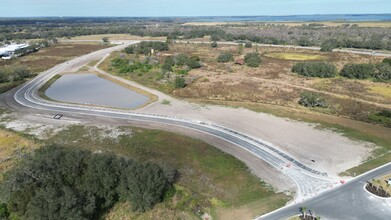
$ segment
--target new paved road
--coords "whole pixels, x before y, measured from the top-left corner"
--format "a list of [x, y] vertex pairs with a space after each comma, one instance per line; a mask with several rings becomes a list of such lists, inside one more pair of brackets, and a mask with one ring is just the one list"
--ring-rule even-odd
[[346, 220], [391, 220], [391, 198], [386, 199], [375, 196], [371, 194], [364, 189], [366, 182], [391, 172], [391, 163], [362, 175], [352, 180], [345, 184], [330, 191], [325, 192], [313, 198], [297, 204], [290, 205], [258, 218], [258, 220], [270, 220], [287, 219], [291, 216], [295, 215], [299, 215], [299, 211], [300, 207], [306, 207], [306, 209], [315, 212], [315, 216], [321, 216], [321, 219], [333, 219], [337, 220], [341, 219]]
[[[155, 115], [136, 113], [131, 111], [119, 110], [60, 103], [45, 100], [38, 96], [38, 89], [46, 82], [55, 75], [63, 71], [71, 69], [77, 69], [90, 62], [103, 57], [113, 51], [122, 49], [128, 45], [136, 42], [126, 42], [125, 44], [114, 47], [101, 50], [75, 59], [59, 65], [43, 73], [23, 86], [15, 93], [13, 97], [19, 104], [29, 108], [51, 111], [65, 115], [70, 114], [79, 114], [138, 121], [141, 121], [172, 125], [203, 132], [232, 143], [262, 159], [270, 164], [292, 179], [296, 183], [298, 190], [296, 199], [301, 200], [312, 196], [333, 186], [333, 180], [327, 177], [327, 173], [315, 170], [305, 165], [291, 156], [283, 152], [276, 148], [271, 144], [230, 129], [217, 125], [184, 118], [178, 118], [174, 116]], [[286, 167], [287, 163], [292, 166]]]

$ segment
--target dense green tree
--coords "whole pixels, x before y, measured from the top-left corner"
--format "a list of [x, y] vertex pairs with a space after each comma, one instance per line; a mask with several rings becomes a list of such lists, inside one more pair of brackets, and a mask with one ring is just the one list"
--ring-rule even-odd
[[245, 55], [244, 60], [247, 66], [252, 67], [259, 67], [260, 63], [261, 65], [261, 61], [260, 54], [258, 53], [249, 53]]
[[171, 186], [174, 180], [172, 172], [153, 164], [144, 164], [130, 160], [119, 158], [111, 154], [101, 153], [97, 154], [85, 151], [55, 146], [46, 146], [36, 151], [22, 160], [15, 168], [7, 173], [1, 187], [0, 201], [6, 201], [8, 212], [23, 219], [97, 219], [103, 212], [111, 207], [121, 198], [130, 202], [135, 210], [144, 211], [151, 208], [157, 203], [162, 201], [165, 193]]
[[225, 63], [226, 62], [233, 61], [234, 59], [232, 53], [228, 52], [221, 52], [218, 57], [217, 60], [219, 62]]
[[349, 78], [366, 79], [374, 75], [375, 71], [374, 65], [372, 64], [346, 64], [341, 71], [340, 74], [342, 76]]
[[391, 65], [387, 63], [381, 63], [376, 65], [376, 70], [374, 74], [374, 77], [378, 80], [382, 80], [384, 81], [391, 80]]
[[304, 76], [311, 77], [315, 77], [326, 78], [335, 77], [337, 73], [337, 68], [332, 64], [327, 63], [323, 62], [300, 62], [295, 64], [292, 68], [292, 72], [294, 72]]
[[216, 48], [218, 45], [216, 41], [213, 41], [211, 44], [212, 49], [213, 48]]

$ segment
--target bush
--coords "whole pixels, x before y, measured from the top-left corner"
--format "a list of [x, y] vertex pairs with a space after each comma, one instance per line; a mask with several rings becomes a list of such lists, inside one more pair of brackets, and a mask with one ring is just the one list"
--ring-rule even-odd
[[223, 52], [221, 53], [220, 53], [217, 59], [218, 62], [223, 62], [223, 63], [231, 61], [235, 60], [234, 59], [232, 53], [228, 52]]
[[135, 161], [122, 159], [107, 153], [96, 154], [86, 151], [55, 146], [46, 146], [25, 157], [14, 169], [8, 172], [1, 187], [0, 201], [6, 201], [10, 214], [28, 219], [96, 219], [104, 211], [108, 210], [120, 199], [130, 202], [133, 208], [139, 211], [144, 211], [150, 209], [157, 203], [162, 201], [165, 194], [172, 186], [173, 176], [157, 165], [148, 163], [144, 164]]
[[258, 53], [248, 53], [250, 54], [246, 54], [244, 60], [247, 65], [247, 66], [252, 67], [259, 67], [259, 66], [261, 63], [260, 54]]
[[252, 48], [253, 44], [252, 46], [252, 42], [249, 42], [249, 41], [245, 43], [245, 48]]
[[213, 48], [216, 48], [218, 45], [216, 41], [213, 41], [211, 44], [212, 49]]
[[0, 204], [0, 219], [8, 219], [8, 218], [10, 214], [8, 211], [6, 204], [2, 203], [4, 204]]
[[391, 65], [391, 58], [385, 58], [383, 61], [383, 63], [385, 63]]
[[298, 73], [298, 74], [309, 77], [313, 77], [328, 78], [335, 77], [337, 73], [337, 69], [334, 65], [323, 62], [299, 62], [301, 63], [296, 63], [292, 68], [292, 72]]
[[152, 41], [143, 41], [138, 44], [129, 46], [125, 48], [125, 52], [129, 54], [141, 54], [148, 55], [150, 54], [152, 49], [156, 52], [167, 51], [169, 50], [169, 47], [167, 43], [166, 42]]
[[317, 107], [326, 108], [327, 106], [327, 104], [323, 97], [316, 93], [306, 92], [307, 93], [302, 93], [300, 99], [298, 103], [303, 106], [308, 107]]
[[381, 124], [387, 127], [391, 127], [391, 110], [385, 109], [377, 113], [369, 115], [368, 118], [369, 120], [379, 124]]
[[374, 78], [381, 81], [386, 81], [391, 80], [391, 65], [390, 65], [386, 63], [381, 63], [376, 65], [376, 70], [374, 74]]
[[197, 56], [193, 56], [191, 57], [190, 57], [186, 63], [187, 66], [192, 69], [196, 69], [201, 67], [200, 58]]
[[180, 88], [184, 88], [186, 86], [185, 79], [181, 77], [176, 77], [175, 80], [174, 84], [176, 89]]
[[3, 83], [17, 81], [22, 80], [31, 76], [31, 72], [27, 67], [23, 66], [12, 66], [8, 67], [0, 67], [0, 83]]
[[375, 71], [374, 65], [370, 64], [346, 64], [343, 68], [340, 73], [340, 75], [348, 78], [365, 79], [366, 79], [374, 75]]
[[111, 60], [111, 65], [116, 68], [119, 72], [120, 73], [131, 73], [137, 71], [142, 72], [140, 73], [145, 73], [149, 71], [153, 68], [153, 66], [147, 63], [142, 63], [138, 61], [132, 62], [132, 63], [128, 60], [117, 57]]
[[333, 52], [331, 51], [335, 48], [334, 46], [331, 42], [323, 42], [321, 45], [320, 51], [323, 52]]

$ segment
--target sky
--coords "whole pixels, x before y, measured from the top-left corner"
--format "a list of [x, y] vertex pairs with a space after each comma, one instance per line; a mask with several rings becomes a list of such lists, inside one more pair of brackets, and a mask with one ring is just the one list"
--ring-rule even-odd
[[139, 17], [180, 16], [244, 16], [267, 15], [295, 15], [318, 14], [353, 14], [384, 13], [391, 13], [391, 0], [189, 0], [85, 0], [0, 0], [0, 17], [18, 17], [41, 16], [120, 16]]

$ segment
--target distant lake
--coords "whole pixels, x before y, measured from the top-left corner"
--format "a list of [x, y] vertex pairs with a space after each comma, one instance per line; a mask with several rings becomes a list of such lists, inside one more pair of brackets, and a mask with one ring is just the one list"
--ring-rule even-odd
[[83, 104], [89, 104], [98, 106], [120, 108], [136, 108], [145, 104], [149, 101], [149, 97], [146, 96], [121, 86], [108, 80], [101, 78], [94, 74], [67, 74], [62, 76], [51, 85], [45, 92], [46, 96], [54, 100], [65, 102]]
[[230, 22], [253, 21], [264, 21], [285, 22], [283, 21], [292, 22], [296, 21], [299, 22], [308, 22], [315, 21], [313, 22], [322, 21], [355, 21], [391, 21], [391, 14], [347, 14], [335, 15], [329, 14], [331, 15], [300, 15], [278, 16], [232, 16], [210, 17], [192, 17], [187, 19], [188, 21], [199, 22]]

